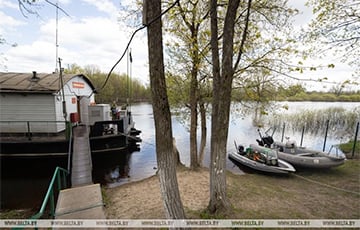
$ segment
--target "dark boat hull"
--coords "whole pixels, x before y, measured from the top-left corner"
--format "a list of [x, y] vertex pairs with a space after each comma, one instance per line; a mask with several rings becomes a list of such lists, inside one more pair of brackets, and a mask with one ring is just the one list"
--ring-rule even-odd
[[[2, 141], [0, 144], [0, 155], [3, 159], [3, 157], [47, 157], [62, 156], [67, 157], [69, 150], [69, 140], [52, 140], [49, 138], [51, 140], [43, 141]], [[126, 148], [128, 144], [127, 137], [123, 135], [105, 135], [107, 136], [91, 137], [90, 140], [90, 145], [92, 154], [108, 152], [119, 150]]]

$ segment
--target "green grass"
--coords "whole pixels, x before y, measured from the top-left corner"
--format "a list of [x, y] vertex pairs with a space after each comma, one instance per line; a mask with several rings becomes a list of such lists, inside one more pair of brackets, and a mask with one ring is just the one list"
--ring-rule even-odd
[[[354, 141], [348, 141], [350, 142], [340, 144], [339, 146], [340, 150], [346, 154], [352, 153], [353, 148], [354, 144]], [[355, 148], [355, 152], [354, 153], [358, 155], [360, 154], [360, 142], [358, 141], [357, 140]]]
[[[299, 219], [322, 219], [349, 218], [360, 219], [360, 160], [347, 160], [344, 165], [334, 168], [326, 170], [305, 170], [292, 175], [284, 176], [276, 176], [257, 174], [235, 175], [228, 172], [227, 182], [228, 184], [227, 189], [228, 197], [232, 205], [231, 215], [227, 214], [227, 218], [242, 219], [286, 219], [290, 218]], [[205, 212], [199, 212], [198, 218], [206, 218], [213, 217]], [[192, 217], [196, 217], [195, 213], [192, 213]]]

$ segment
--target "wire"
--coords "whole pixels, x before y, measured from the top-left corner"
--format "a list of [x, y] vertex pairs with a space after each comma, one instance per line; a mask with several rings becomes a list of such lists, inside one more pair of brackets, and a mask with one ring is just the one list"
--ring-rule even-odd
[[44, 1], [51, 5], [55, 7], [64, 13], [66, 16], [71, 17], [65, 10], [58, 6], [58, 4], [55, 4], [49, 1], [50, 0], [46, 0]]
[[[104, 83], [100, 89], [98, 90], [103, 90], [107, 83], [111, 75], [111, 74], [117, 65], [118, 65], [125, 55], [136, 33], [145, 28], [149, 26], [159, 19], [171, 9], [176, 5], [178, 4], [180, 0], [176, 0], [174, 3], [159, 15], [150, 21], [149, 23], [142, 26], [135, 30], [131, 36], [123, 53], [119, 59], [113, 66], [110, 70], [106, 78]], [[95, 89], [91, 94], [90, 97], [95, 91], [97, 92], [99, 91]]]
[[360, 193], [358, 192], [345, 189], [336, 187], [328, 184], [322, 183], [321, 182], [310, 179], [303, 176], [298, 175], [296, 174], [292, 174], [297, 177], [305, 180], [309, 182], [317, 184], [323, 186], [336, 190], [344, 192], [351, 193], [356, 195], [360, 195]]

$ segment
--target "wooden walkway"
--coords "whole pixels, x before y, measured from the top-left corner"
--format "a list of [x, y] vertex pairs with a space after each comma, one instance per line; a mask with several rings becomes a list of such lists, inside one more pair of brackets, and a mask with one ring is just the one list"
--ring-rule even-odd
[[71, 180], [72, 187], [74, 187], [92, 184], [92, 165], [90, 145], [87, 126], [78, 126], [73, 129], [74, 140], [73, 147], [72, 163]]
[[101, 188], [99, 184], [93, 184], [92, 179], [92, 165], [90, 145], [87, 127], [85, 126], [78, 126], [73, 129], [74, 137], [72, 163], [71, 180], [72, 188], [63, 190], [60, 191], [57, 202], [55, 214], [55, 219], [106, 219], [103, 208], [104, 205], [102, 199]]

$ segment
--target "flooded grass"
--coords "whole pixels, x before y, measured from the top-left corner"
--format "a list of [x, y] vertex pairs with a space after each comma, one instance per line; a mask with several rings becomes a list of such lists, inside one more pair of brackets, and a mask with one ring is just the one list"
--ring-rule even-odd
[[355, 107], [351, 110], [348, 110], [341, 107], [330, 107], [332, 108], [323, 109], [301, 110], [298, 112], [291, 114], [278, 114], [268, 120], [268, 125], [281, 130], [285, 122], [287, 128], [291, 129], [297, 132], [301, 132], [303, 128], [305, 128], [305, 132], [316, 135], [325, 131], [328, 121], [329, 123], [329, 134], [333, 135], [337, 137], [344, 137], [349, 138], [354, 135], [356, 126], [359, 121], [360, 117], [360, 107]]

